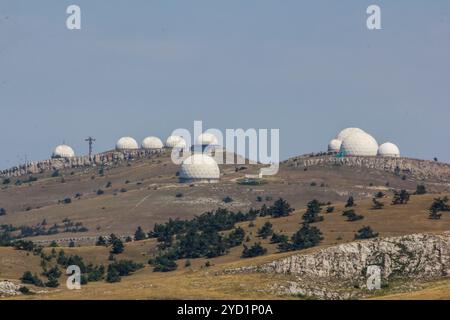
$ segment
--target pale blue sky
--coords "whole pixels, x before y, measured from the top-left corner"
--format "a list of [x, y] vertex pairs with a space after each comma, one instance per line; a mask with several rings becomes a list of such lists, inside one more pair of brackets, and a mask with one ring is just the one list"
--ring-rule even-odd
[[[0, 169], [15, 165], [27, 155], [28, 160], [47, 159], [53, 148], [64, 140], [80, 154], [87, 153], [86, 137], [91, 134], [97, 138], [96, 151], [111, 149], [119, 136], [130, 135], [139, 140], [150, 134], [165, 138], [176, 128], [192, 128], [194, 120], [203, 120], [206, 127], [224, 128], [280, 128], [281, 158], [325, 149], [328, 142], [342, 127], [357, 126], [373, 134], [380, 143], [389, 140], [398, 144], [403, 154], [412, 157], [430, 159], [434, 157], [450, 162], [450, 1], [366, 1], [362, 0], [330, 1], [203, 0], [199, 1], [115, 1], [111, 0], [81, 1], [42, 0], [36, 1], [2, 0], [0, 4], [0, 113], [2, 133], [0, 137]], [[382, 6], [382, 31], [369, 31], [366, 27], [366, 7], [374, 3]], [[82, 31], [66, 30], [66, 6], [77, 3], [82, 8]]]

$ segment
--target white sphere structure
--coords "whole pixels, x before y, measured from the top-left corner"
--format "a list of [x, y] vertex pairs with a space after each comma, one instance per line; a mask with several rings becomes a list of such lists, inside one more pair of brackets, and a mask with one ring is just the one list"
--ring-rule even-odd
[[138, 142], [137, 144], [136, 140], [130, 137], [123, 137], [119, 139], [116, 144], [116, 150], [120, 151], [127, 150], [134, 150], [139, 149]]
[[216, 136], [210, 133], [203, 133], [197, 138], [196, 143], [199, 145], [204, 145], [202, 146], [211, 145], [218, 145], [218, 140]]
[[159, 138], [154, 136], [149, 136], [151, 137], [147, 137], [143, 140], [141, 145], [142, 149], [148, 149], [146, 150], [157, 149], [162, 149], [164, 146], [162, 142]]
[[339, 152], [342, 144], [342, 141], [337, 139], [333, 139], [329, 142], [328, 147], [328, 152]]
[[364, 132], [355, 132], [350, 135], [342, 141], [340, 152], [345, 156], [376, 156], [378, 151], [378, 144], [376, 140], [370, 135]]
[[166, 147], [171, 148], [176, 148], [174, 147], [181, 148], [185, 148], [186, 146], [186, 142], [182, 136], [169, 136], [167, 140], [166, 141]]
[[390, 142], [386, 142], [379, 146], [378, 150], [378, 154], [379, 156], [388, 157], [400, 157], [400, 151], [398, 147], [394, 144]]
[[343, 141], [352, 134], [355, 133], [365, 133], [365, 131], [359, 128], [347, 128], [343, 130], [336, 136], [337, 141], [338, 140]]
[[217, 182], [220, 178], [220, 170], [218, 165], [216, 161], [211, 157], [207, 155], [203, 154], [195, 154], [185, 159], [182, 163], [181, 169], [179, 173], [179, 177], [181, 182], [195, 182], [212, 183]]
[[75, 152], [74, 151], [70, 146], [63, 144], [64, 145], [60, 145], [55, 148], [52, 155], [52, 158], [70, 158], [75, 156]]

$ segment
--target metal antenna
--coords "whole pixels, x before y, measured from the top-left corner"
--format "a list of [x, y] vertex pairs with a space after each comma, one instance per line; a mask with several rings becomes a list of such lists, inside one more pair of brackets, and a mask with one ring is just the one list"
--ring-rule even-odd
[[96, 139], [92, 137], [88, 137], [88, 138], [84, 140], [89, 143], [89, 158], [93, 157], [92, 156], [93, 148], [93, 142], [97, 141], [96, 140]]

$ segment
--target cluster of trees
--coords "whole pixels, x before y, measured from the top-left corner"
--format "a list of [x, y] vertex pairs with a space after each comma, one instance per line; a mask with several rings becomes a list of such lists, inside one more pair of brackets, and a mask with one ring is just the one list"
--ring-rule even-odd
[[61, 222], [63, 222], [63, 226], [62, 227], [64, 231], [62, 232], [71, 233], [85, 232], [89, 231], [88, 228], [84, 227], [82, 222], [76, 222], [76, 223], [67, 218], [66, 218]]
[[250, 258], [260, 256], [266, 254], [267, 250], [267, 249], [262, 247], [261, 245], [262, 244], [258, 242], [254, 244], [253, 244], [250, 248], [245, 245], [244, 244], [244, 249], [241, 256], [243, 258]]
[[397, 205], [406, 204], [408, 203], [410, 199], [410, 194], [405, 190], [403, 189], [399, 191], [394, 191], [394, 195], [392, 203], [393, 205]]
[[372, 208], [374, 210], [379, 210], [383, 209], [384, 205], [385, 204], [378, 200], [379, 198], [376, 197], [375, 196], [372, 200], [373, 203]]
[[322, 210], [322, 206], [326, 205], [325, 204], [318, 201], [318, 200], [315, 199], [307, 203], [307, 209], [302, 218], [304, 222], [305, 223], [309, 224], [319, 222], [324, 220], [323, 216], [319, 216]]
[[170, 220], [164, 224], [156, 224], [153, 230], [149, 233], [149, 237], [157, 239], [160, 254], [148, 262], [154, 267], [154, 271], [165, 272], [174, 270], [177, 267], [175, 261], [179, 259], [188, 259], [204, 257], [208, 258], [212, 258], [225, 255], [229, 249], [238, 246], [242, 244], [245, 238], [245, 232], [241, 227], [235, 228], [235, 224], [241, 222], [255, 220], [259, 212], [253, 209], [246, 213], [239, 212], [235, 213], [226, 209], [218, 209], [213, 212], [207, 212], [190, 220]]
[[304, 223], [300, 229], [295, 233], [294, 233], [289, 242], [286, 236], [278, 236], [275, 240], [279, 241], [278, 247], [279, 251], [283, 252], [295, 250], [300, 250], [305, 249], [316, 246], [323, 240], [322, 232], [316, 227], [308, 224]]
[[441, 197], [435, 198], [432, 204], [429, 209], [429, 218], [435, 220], [440, 220], [442, 215], [441, 212], [450, 211], [450, 205], [448, 205], [448, 197], [446, 196], [442, 198]]
[[[70, 233], [83, 232], [87, 232], [88, 230], [81, 222], [75, 223], [68, 219], [64, 219], [62, 225], [56, 224], [56, 223], [49, 227], [48, 227], [45, 219], [39, 224], [32, 226], [23, 226], [15, 227], [11, 225], [2, 225], [0, 228], [0, 239], [10, 238], [10, 240], [15, 240], [30, 237], [40, 236], [45, 235], [55, 235], [53, 234], [72, 232]], [[14, 235], [11, 233], [15, 233]]]
[[365, 226], [359, 230], [358, 231], [354, 236], [355, 240], [364, 239], [368, 239], [378, 237], [378, 233], [375, 233], [370, 226]]
[[111, 255], [115, 255], [123, 253], [124, 249], [125, 249], [123, 241], [118, 237], [114, 234], [111, 234], [108, 239], [102, 236], [99, 237], [96, 242], [96, 246], [100, 246], [111, 247], [110, 253]]
[[362, 220], [364, 217], [364, 216], [357, 214], [354, 209], [348, 209], [350, 210], [345, 210], [342, 215], [346, 217], [347, 217], [347, 221], [353, 222], [354, 221]]
[[[71, 255], [67, 256], [63, 250], [57, 252], [53, 247], [51, 254], [47, 255], [41, 250], [40, 252], [42, 272], [41, 276], [47, 277], [47, 281], [41, 280], [37, 274], [33, 274], [29, 271], [26, 271], [21, 278], [22, 283], [27, 284], [32, 284], [36, 286], [43, 287], [55, 288], [59, 286], [59, 280], [62, 274], [60, 267], [66, 269], [68, 266], [75, 265], [79, 267], [81, 272], [81, 284], [84, 285], [91, 282], [101, 281], [105, 276], [105, 267], [102, 265], [85, 264], [83, 258], [77, 255]], [[26, 249], [29, 251], [31, 246], [28, 243], [24, 244]]]
[[273, 234], [273, 228], [272, 230], [273, 225], [269, 222], [267, 222], [258, 230], [257, 235], [258, 233], [258, 237], [260, 237], [264, 239], [266, 239]]
[[418, 185], [417, 185], [415, 194], [418, 195], [422, 195], [427, 193], [427, 190], [425, 186], [426, 185], [420, 184]]
[[136, 263], [130, 260], [120, 260], [109, 264], [106, 277], [106, 281], [110, 283], [118, 282], [121, 281], [121, 277], [126, 276], [128, 276], [138, 270], [144, 268], [144, 264]]

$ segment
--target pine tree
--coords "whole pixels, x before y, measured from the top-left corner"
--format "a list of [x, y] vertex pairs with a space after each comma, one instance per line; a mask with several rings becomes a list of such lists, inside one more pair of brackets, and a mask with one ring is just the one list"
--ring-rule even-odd
[[265, 239], [273, 234], [272, 224], [270, 222], [266, 222], [262, 227], [262, 228], [258, 230], [258, 236], [263, 238], [264, 239]]
[[322, 210], [321, 205], [321, 203], [315, 199], [307, 203], [307, 209], [305, 213], [302, 218], [305, 224], [306, 223], [312, 223], [319, 222], [324, 220], [324, 218], [320, 216], [319, 215]]
[[368, 239], [378, 237], [378, 233], [375, 233], [370, 226], [365, 226], [359, 230], [358, 231], [354, 236], [355, 240], [362, 239]]
[[124, 245], [122, 241], [118, 238], [115, 238], [113, 242], [112, 243], [112, 248], [110, 252], [113, 254], [119, 254], [123, 252], [124, 250]]
[[121, 280], [121, 278], [118, 271], [113, 267], [110, 265], [108, 268], [106, 279], [107, 282], [112, 283], [120, 282]]
[[304, 224], [301, 229], [300, 229], [293, 235], [291, 240], [292, 242], [292, 250], [298, 250], [313, 247], [319, 244], [322, 239], [323, 241], [322, 233], [317, 227], [312, 227], [308, 224]]
[[400, 190], [402, 191], [395, 191], [394, 193], [394, 197], [392, 203], [394, 205], [396, 205], [407, 204], [410, 198], [410, 194], [405, 190]]
[[249, 258], [264, 255], [267, 251], [268, 250], [264, 248], [260, 245], [262, 244], [258, 242], [259, 243], [255, 243], [252, 247], [248, 248], [245, 244], [244, 247], [244, 249], [242, 253], [242, 258]]
[[142, 229], [140, 225], [135, 232], [134, 239], [136, 241], [140, 241], [146, 239], [146, 234]]
[[55, 288], [59, 286], [59, 283], [57, 278], [52, 276], [51, 275], [48, 279], [48, 280], [45, 284], [45, 286], [51, 288]]
[[384, 204], [375, 198], [372, 199], [373, 204], [372, 209], [377, 210], [379, 210], [383, 208], [384, 206]]
[[287, 201], [281, 198], [279, 198], [270, 209], [270, 214], [271, 212], [272, 217], [276, 218], [281, 217], [289, 216], [291, 212], [295, 211], [294, 210]]
[[344, 206], [347, 208], [356, 206], [355, 205], [353, 196], [350, 196], [347, 201], [346, 205]]

